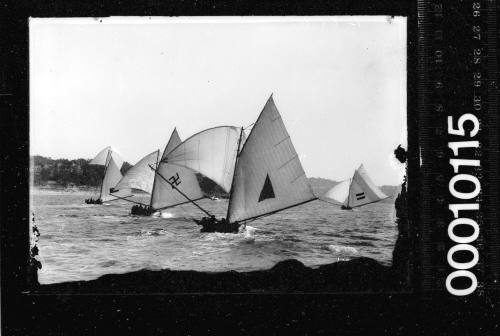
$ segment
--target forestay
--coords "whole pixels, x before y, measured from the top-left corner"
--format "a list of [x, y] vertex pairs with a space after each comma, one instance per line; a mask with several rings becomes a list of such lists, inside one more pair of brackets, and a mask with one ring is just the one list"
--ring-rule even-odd
[[229, 203], [228, 218], [230, 222], [240, 221], [253, 218], [278, 211], [316, 199], [312, 191], [299, 159], [284, 124], [271, 96], [253, 127], [241, 151], [237, 161], [233, 186]]
[[[173, 184], [191, 200], [197, 200], [204, 197], [199, 185], [198, 180], [193, 170], [181, 166], [168, 163], [162, 161], [159, 164], [156, 172], [151, 200], [151, 207], [157, 210], [189, 202], [191, 202], [172, 187], [169, 183]], [[181, 140], [175, 128], [162, 155], [162, 160], [166, 159], [168, 154], [175, 148], [181, 144]], [[164, 178], [170, 182], [168, 183], [162, 178]]]
[[117, 184], [114, 189], [118, 190], [125, 189], [138, 189], [151, 194], [153, 186], [154, 178], [154, 170], [150, 168], [150, 164], [155, 169], [159, 159], [159, 149], [149, 154], [143, 158], [141, 160], [128, 170], [124, 177]]
[[111, 155], [109, 155], [108, 160], [108, 164], [105, 169], [105, 172], [101, 187], [100, 199], [104, 202], [114, 200], [118, 198], [128, 197], [132, 194], [129, 189], [124, 189], [119, 192], [111, 195], [110, 190], [115, 187], [117, 183], [121, 180], [122, 176], [120, 170]]
[[117, 151], [117, 150], [110, 146], [108, 146], [99, 152], [95, 157], [89, 164], [107, 166], [109, 162], [110, 158], [113, 158], [117, 167], [120, 169], [122, 166], [124, 161], [121, 156]]
[[216, 183], [228, 193], [230, 190], [234, 171], [234, 167], [237, 151], [238, 142], [240, 135], [240, 129], [232, 126], [221, 126], [205, 130], [192, 136], [177, 146], [162, 159], [163, 163], [191, 169], [209, 178]]

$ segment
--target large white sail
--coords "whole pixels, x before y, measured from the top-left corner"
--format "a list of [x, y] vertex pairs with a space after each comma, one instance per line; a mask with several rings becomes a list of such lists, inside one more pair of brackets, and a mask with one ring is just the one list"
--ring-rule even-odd
[[228, 218], [229, 222], [241, 221], [278, 211], [316, 199], [313, 193], [299, 159], [284, 124], [271, 96], [268, 100], [264, 108], [252, 129], [241, 151], [237, 161], [234, 179], [228, 211]]
[[150, 166], [154, 167], [155, 169], [159, 159], [159, 149], [149, 154], [143, 158], [141, 160], [128, 170], [124, 177], [118, 182], [114, 189], [118, 190], [125, 189], [137, 189], [151, 194], [153, 188], [154, 176], [154, 170]]
[[343, 182], [335, 186], [326, 193], [322, 198], [324, 200], [336, 204], [352, 208], [376, 202], [388, 197], [375, 185], [368, 175], [363, 165], [361, 165], [355, 172], [352, 179]]
[[238, 145], [238, 141], [241, 133], [239, 128], [232, 126], [221, 126], [205, 130], [194, 135], [189, 138], [176, 147], [163, 158], [162, 162], [191, 169], [209, 178], [223, 188], [226, 192], [230, 191]]
[[351, 179], [347, 179], [339, 183], [326, 192], [321, 198], [322, 200], [338, 205], [342, 205], [347, 206], [347, 199], [349, 196], [349, 192], [351, 183]]
[[115, 162], [116, 166], [120, 169], [122, 166], [124, 161], [121, 156], [118, 152], [117, 150], [110, 146], [108, 146], [99, 152], [89, 164], [107, 166], [109, 162], [109, 159], [112, 157]]
[[103, 202], [125, 197], [130, 197], [131, 193], [129, 189], [124, 189], [117, 193], [114, 193], [114, 195], [111, 195], [111, 189], [113, 189], [122, 177], [120, 170], [111, 155], [109, 155], [108, 164], [105, 169], [105, 174], [102, 182], [100, 198]]
[[[164, 178], [174, 185], [191, 200], [197, 200], [204, 197], [199, 185], [197, 178], [193, 170], [177, 165], [164, 162], [160, 162], [157, 169], [157, 173], [154, 179], [154, 183], [150, 206], [157, 210], [189, 202], [187, 198], [182, 195], [163, 179]], [[162, 156], [162, 160], [166, 158], [168, 153], [182, 143], [176, 129], [174, 129]]]

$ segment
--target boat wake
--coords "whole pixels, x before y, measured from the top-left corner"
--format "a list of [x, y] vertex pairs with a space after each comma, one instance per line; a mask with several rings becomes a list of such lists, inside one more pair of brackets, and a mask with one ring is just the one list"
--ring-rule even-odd
[[160, 214], [161, 218], [173, 218], [176, 216], [172, 213], [166, 212], [161, 212]]
[[328, 245], [328, 250], [330, 250], [332, 252], [342, 254], [355, 255], [359, 254], [358, 250], [356, 248], [347, 246], [333, 245]]

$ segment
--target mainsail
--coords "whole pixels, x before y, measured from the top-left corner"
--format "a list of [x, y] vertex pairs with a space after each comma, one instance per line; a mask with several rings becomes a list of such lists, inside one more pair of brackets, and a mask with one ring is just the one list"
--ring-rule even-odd
[[[161, 161], [157, 168], [155, 176], [150, 206], [156, 210], [174, 206], [203, 198], [205, 198], [201, 190], [196, 176], [193, 170], [177, 165], [172, 164], [167, 162]], [[181, 144], [180, 136], [175, 128], [162, 155], [162, 160], [167, 159], [168, 154], [175, 148]], [[177, 188], [183, 192], [185, 196], [182, 195], [169, 184], [163, 178], [176, 185]]]
[[271, 95], [252, 129], [241, 150], [237, 160], [233, 184], [230, 197], [227, 220], [231, 222], [241, 221], [258, 217], [269, 214], [317, 199], [313, 193], [292, 142]]
[[108, 163], [105, 169], [105, 172], [101, 187], [100, 198], [102, 202], [114, 200], [119, 198], [130, 197], [130, 190], [124, 189], [117, 193], [111, 195], [111, 191], [121, 179], [122, 175], [118, 166], [111, 155], [108, 155]]
[[154, 176], [155, 175], [154, 170], [151, 169], [150, 166], [156, 167], [159, 157], [159, 150], [157, 150], [147, 155], [127, 171], [127, 172], [123, 178], [121, 178], [114, 188], [115, 190], [130, 189], [136, 189], [141, 190], [147, 193], [151, 194], [153, 188]]
[[348, 180], [348, 188], [346, 188], [345, 181], [336, 185], [325, 194], [322, 198], [324, 200], [335, 204], [342, 205], [349, 208], [357, 207], [382, 200], [388, 197], [375, 185], [368, 175], [363, 165], [361, 165], [355, 172], [352, 179]]
[[223, 188], [226, 192], [230, 192], [232, 182], [239, 138], [240, 138], [240, 129], [233, 126], [221, 126], [208, 129], [200, 132], [192, 136], [177, 146], [162, 158], [162, 162], [177, 166], [191, 169], [209, 178]]
[[123, 164], [124, 161], [120, 155], [117, 150], [110, 146], [108, 146], [99, 152], [95, 157], [89, 164], [107, 166], [109, 162], [110, 158], [113, 158], [117, 167], [120, 169]]

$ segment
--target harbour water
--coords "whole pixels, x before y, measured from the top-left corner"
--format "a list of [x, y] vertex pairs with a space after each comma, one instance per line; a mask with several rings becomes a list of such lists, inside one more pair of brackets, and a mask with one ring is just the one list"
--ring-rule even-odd
[[[189, 204], [165, 210], [150, 217], [130, 216], [131, 203], [124, 201], [114, 201], [100, 205], [89, 205], [84, 203], [85, 198], [96, 195], [89, 192], [74, 192], [32, 189], [31, 208], [35, 215], [35, 222], [41, 235], [37, 244], [42, 268], [38, 274], [40, 283], [44, 284], [69, 281], [94, 279], [104, 274], [129, 272], [143, 269], [158, 270], [163, 269], [209, 271], [244, 271], [268, 269], [279, 261], [294, 258], [311, 267], [362, 256], [372, 258], [386, 265], [390, 265], [397, 234], [395, 212], [393, 203], [375, 203], [349, 211], [342, 210], [338, 207], [321, 201], [315, 201], [251, 222], [239, 234], [201, 233], [192, 219], [204, 216], [197, 208]], [[213, 200], [206, 199], [198, 202], [219, 217], [224, 216], [227, 209], [227, 200]], [[147, 201], [147, 195], [135, 198]]]

